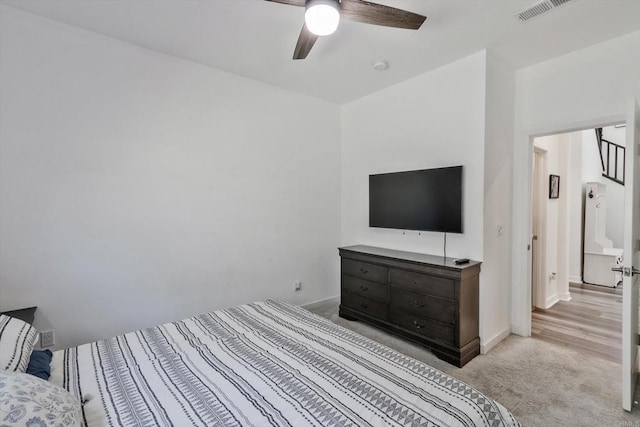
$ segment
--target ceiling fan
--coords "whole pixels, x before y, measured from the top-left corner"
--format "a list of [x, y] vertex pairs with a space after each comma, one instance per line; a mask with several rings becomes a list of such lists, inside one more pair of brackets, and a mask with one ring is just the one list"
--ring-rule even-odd
[[357, 22], [390, 27], [416, 30], [420, 28], [426, 17], [415, 13], [383, 5], [361, 0], [266, 0], [268, 1], [306, 8], [305, 15], [305, 21], [297, 42], [293, 56], [294, 60], [306, 58], [319, 36], [329, 35], [335, 31], [341, 18]]

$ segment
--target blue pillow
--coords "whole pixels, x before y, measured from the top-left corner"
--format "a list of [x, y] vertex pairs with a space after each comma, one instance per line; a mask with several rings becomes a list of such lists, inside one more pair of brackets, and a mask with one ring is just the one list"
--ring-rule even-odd
[[29, 363], [27, 368], [26, 373], [30, 374], [48, 381], [50, 375], [51, 369], [50, 365], [52, 358], [52, 352], [47, 349], [45, 350], [33, 350], [30, 357]]

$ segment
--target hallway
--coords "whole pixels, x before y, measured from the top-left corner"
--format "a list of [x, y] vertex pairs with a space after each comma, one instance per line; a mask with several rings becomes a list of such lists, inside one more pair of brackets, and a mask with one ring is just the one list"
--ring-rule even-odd
[[621, 363], [621, 346], [622, 288], [609, 288], [591, 285], [570, 283], [571, 301], [560, 301], [548, 310], [535, 308], [532, 312], [532, 337], [541, 340], [570, 347], [600, 358]]

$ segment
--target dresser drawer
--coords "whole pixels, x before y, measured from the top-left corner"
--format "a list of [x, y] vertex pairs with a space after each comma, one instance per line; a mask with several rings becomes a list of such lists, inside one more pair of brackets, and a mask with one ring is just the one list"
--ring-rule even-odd
[[370, 281], [384, 284], [387, 283], [388, 269], [387, 267], [377, 265], [343, 258], [342, 261], [342, 273], [355, 277]]
[[453, 325], [443, 323], [423, 318], [404, 312], [393, 309], [389, 309], [389, 318], [392, 323], [403, 328], [404, 329], [424, 336], [431, 339], [440, 341], [449, 345], [454, 345], [455, 337], [455, 331]]
[[381, 320], [388, 320], [388, 305], [384, 303], [377, 301], [351, 293], [348, 293], [343, 290], [341, 297], [341, 304], [347, 307], [369, 315]]
[[455, 323], [455, 303], [452, 301], [448, 301], [422, 294], [415, 293], [396, 288], [390, 288], [390, 304], [392, 308], [412, 313], [421, 318], [428, 318], [451, 324]]
[[378, 300], [385, 302], [388, 302], [388, 291], [389, 293], [388, 285], [385, 285], [368, 281], [347, 275], [342, 275], [342, 288], [344, 292], [356, 294]]
[[394, 269], [390, 269], [390, 283], [407, 290], [419, 293], [431, 295], [450, 300], [454, 300], [455, 290], [454, 280], [409, 271]]

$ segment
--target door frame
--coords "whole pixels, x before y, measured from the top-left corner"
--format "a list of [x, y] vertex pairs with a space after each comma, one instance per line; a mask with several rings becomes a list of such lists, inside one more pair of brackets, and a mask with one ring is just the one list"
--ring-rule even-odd
[[534, 129], [528, 129], [516, 132], [514, 145], [512, 211], [513, 230], [512, 241], [513, 255], [512, 266], [511, 324], [513, 333], [523, 336], [531, 336], [531, 256], [530, 252], [532, 221], [531, 209], [532, 197], [532, 179], [533, 143], [535, 138], [552, 135], [610, 126], [621, 123], [626, 123], [628, 116], [624, 113], [615, 115], [595, 118], [567, 123], [558, 123]]

